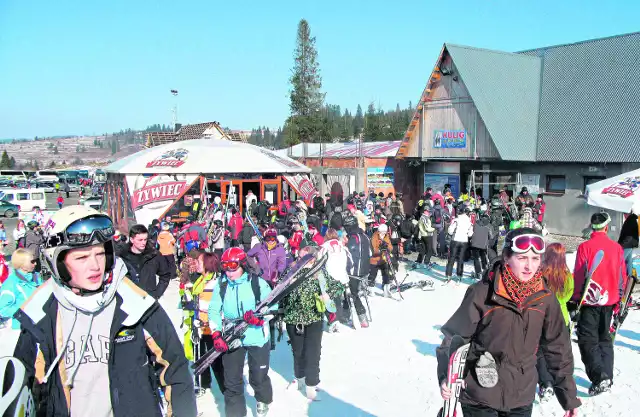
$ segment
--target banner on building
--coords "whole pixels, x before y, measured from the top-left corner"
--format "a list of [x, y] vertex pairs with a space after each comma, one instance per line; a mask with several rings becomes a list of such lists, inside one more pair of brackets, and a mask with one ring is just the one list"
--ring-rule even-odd
[[460, 196], [460, 179], [459, 175], [445, 174], [439, 174], [425, 173], [424, 176], [424, 188], [425, 192], [428, 187], [431, 187], [435, 193], [442, 193], [447, 183], [450, 186], [452, 195], [456, 198]]
[[452, 130], [438, 129], [434, 130], [433, 139], [433, 148], [441, 149], [448, 148], [466, 148], [466, 139], [467, 135], [465, 130]]
[[284, 178], [299, 196], [300, 196], [305, 200], [311, 200], [314, 196], [319, 195], [319, 193], [313, 183], [310, 179], [308, 175], [304, 174], [296, 174], [294, 175], [284, 175]]
[[[521, 182], [520, 187], [526, 187], [529, 193], [529, 194], [536, 195], [540, 193], [540, 174], [521, 174]], [[518, 192], [521, 190], [515, 190]]]
[[367, 168], [367, 189], [394, 188], [394, 169], [391, 167], [382, 167], [380, 168]]

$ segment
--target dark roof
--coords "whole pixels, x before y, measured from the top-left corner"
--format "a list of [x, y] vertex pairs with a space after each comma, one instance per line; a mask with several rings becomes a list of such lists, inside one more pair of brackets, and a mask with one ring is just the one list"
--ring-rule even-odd
[[538, 135], [538, 145], [537, 160], [542, 161], [610, 162], [640, 162], [640, 32], [630, 34], [622, 35], [571, 44], [543, 48], [521, 52], [523, 54], [541, 57], [543, 61], [542, 83]]
[[175, 136], [176, 136], [175, 132], [148, 132], [147, 134], [146, 147], [151, 147], [173, 142], [175, 141]]
[[183, 125], [179, 130], [176, 137], [176, 141], [188, 140], [193, 139], [198, 139], [202, 138], [207, 130], [216, 126], [216, 122], [205, 122], [207, 123], [202, 123], [187, 125]]
[[487, 128], [502, 160], [536, 161], [536, 141], [538, 124], [537, 120], [539, 101], [541, 60], [536, 57], [449, 44], [444, 44], [459, 74]]

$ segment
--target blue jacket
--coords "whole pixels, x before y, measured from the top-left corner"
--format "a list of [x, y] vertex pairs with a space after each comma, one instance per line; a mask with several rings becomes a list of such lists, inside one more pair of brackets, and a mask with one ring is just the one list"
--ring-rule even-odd
[[0, 241], [7, 241], [6, 229], [0, 229]]
[[[0, 317], [5, 319], [12, 318], [22, 305], [42, 283], [41, 277], [36, 273], [27, 273], [23, 271], [19, 272], [24, 278], [17, 277], [16, 270], [12, 270], [7, 279], [0, 288]], [[17, 320], [13, 320], [12, 324], [12, 328], [19, 329], [20, 325]]]
[[[210, 328], [214, 331], [222, 331], [222, 317], [226, 320], [234, 320], [238, 319], [242, 320], [245, 312], [256, 308], [255, 297], [252, 288], [251, 282], [246, 271], [238, 280], [234, 281], [229, 280], [225, 274], [221, 279], [228, 282], [223, 305], [220, 295], [220, 285], [215, 285], [208, 311], [209, 322]], [[249, 326], [242, 339], [242, 346], [249, 346], [262, 347], [269, 339], [269, 328], [265, 322], [265, 326]], [[271, 291], [271, 289], [265, 280], [259, 278], [260, 296], [261, 301], [264, 300]], [[278, 306], [273, 306], [272, 309], [276, 310]]]

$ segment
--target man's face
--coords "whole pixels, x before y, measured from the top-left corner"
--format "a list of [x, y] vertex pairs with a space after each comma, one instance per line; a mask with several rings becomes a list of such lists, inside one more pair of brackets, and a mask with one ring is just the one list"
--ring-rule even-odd
[[137, 251], [142, 252], [143, 252], [146, 246], [148, 238], [148, 234], [144, 233], [143, 234], [139, 234], [132, 237], [131, 240], [132, 247], [134, 247]]
[[103, 283], [106, 264], [106, 258], [104, 244], [99, 244], [88, 247], [69, 250], [65, 256], [64, 263], [71, 277], [70, 283], [70, 287], [91, 291], [99, 290]]

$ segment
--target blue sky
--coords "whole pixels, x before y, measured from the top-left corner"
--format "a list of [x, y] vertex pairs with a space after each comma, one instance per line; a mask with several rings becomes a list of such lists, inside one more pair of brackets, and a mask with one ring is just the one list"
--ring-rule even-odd
[[288, 86], [298, 19], [306, 18], [316, 39], [327, 102], [354, 110], [359, 102], [364, 108], [372, 101], [388, 110], [418, 99], [444, 42], [509, 51], [515, 51], [631, 32], [639, 30], [640, 1], [568, 1], [461, 0], [454, 2], [420, 0], [316, 1], [188, 1], [138, 0], [82, 1], [0, 0], [0, 138], [41, 136], [63, 134], [97, 134], [128, 128], [143, 128], [152, 123], [170, 123], [173, 99], [168, 90], [179, 89], [179, 122], [192, 123], [216, 120], [233, 129], [250, 129], [259, 125], [280, 126], [289, 113]]

